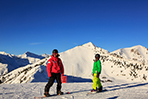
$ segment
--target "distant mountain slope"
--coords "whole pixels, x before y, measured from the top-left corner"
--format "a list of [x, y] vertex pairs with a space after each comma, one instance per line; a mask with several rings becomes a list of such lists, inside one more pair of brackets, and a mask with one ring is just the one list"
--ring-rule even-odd
[[0, 52], [0, 76], [1, 76], [13, 70], [23, 66], [27, 66], [26, 65], [34, 63], [44, 58], [46, 58], [40, 55], [37, 55], [33, 53], [29, 52], [26, 52], [25, 54], [17, 56], [15, 55], [3, 52]]
[[45, 54], [40, 55], [43, 57], [49, 57], [51, 55]]
[[119, 49], [115, 51], [111, 52], [113, 53], [117, 53], [116, 54], [121, 56], [125, 58], [127, 58], [131, 60], [140, 61], [138, 62], [143, 62], [143, 63], [148, 65], [148, 48], [146, 48], [140, 45], [136, 45], [138, 46], [134, 46], [129, 48], [125, 48]]
[[35, 63], [31, 64], [30, 64], [26, 66], [18, 68], [2, 76], [1, 75], [0, 82], [1, 82], [9, 84], [20, 83], [25, 83], [33, 81], [35, 82], [38, 81], [42, 82], [40, 81], [47, 81], [47, 77], [48, 77], [47, 75], [46, 68], [45, 66], [48, 59], [49, 58], [45, 58]]
[[46, 57], [43, 57], [45, 56], [35, 54], [30, 52], [27, 52], [22, 55], [19, 55], [20, 58], [27, 59], [29, 60], [29, 63], [34, 63]]
[[6, 74], [7, 73], [13, 70], [22, 66], [26, 66], [25, 65], [29, 64], [29, 63], [28, 59], [22, 59], [14, 55], [9, 54], [4, 52], [0, 52], [0, 75]]

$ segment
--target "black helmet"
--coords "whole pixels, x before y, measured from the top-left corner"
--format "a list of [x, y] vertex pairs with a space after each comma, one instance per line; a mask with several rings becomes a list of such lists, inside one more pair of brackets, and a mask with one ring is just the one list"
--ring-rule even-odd
[[96, 59], [96, 57], [100, 58], [100, 54], [96, 54], [95, 57]]
[[55, 49], [51, 52], [54, 53], [58, 53], [58, 51], [59, 50]]

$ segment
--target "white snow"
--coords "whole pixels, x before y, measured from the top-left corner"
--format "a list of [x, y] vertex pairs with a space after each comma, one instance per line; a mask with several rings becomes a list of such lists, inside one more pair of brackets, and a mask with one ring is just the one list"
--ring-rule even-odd
[[0, 63], [0, 75], [6, 74], [8, 72], [7, 65], [8, 64], [4, 64]]
[[[44, 99], [147, 99], [148, 95], [148, 83], [144, 83], [136, 82], [132, 83], [126, 82], [115, 82], [113, 83], [103, 83], [104, 89], [107, 89], [108, 91], [100, 93], [93, 94], [87, 95], [87, 94], [92, 88], [92, 83], [66, 83], [62, 84], [62, 91], [65, 92], [70, 92], [71, 94], [64, 95], [58, 96], [48, 97]], [[0, 99], [34, 99], [35, 96], [43, 96], [44, 90], [46, 83], [28, 83], [26, 84], [4, 84], [0, 85]], [[54, 83], [50, 90], [50, 94], [55, 94], [56, 92], [56, 83]]]
[[[60, 53], [60, 57], [63, 63], [65, 72], [64, 74], [68, 76], [68, 83], [64, 83], [62, 90], [64, 92], [71, 92], [71, 94], [59, 96], [51, 97], [48, 98], [55, 99], [78, 99], [82, 98], [87, 99], [99, 99], [97, 98], [106, 99], [134, 99], [147, 99], [148, 89], [148, 84], [147, 80], [148, 74], [148, 64], [147, 66], [148, 58], [147, 60], [148, 51], [145, 47], [141, 46], [135, 46], [130, 48], [120, 49], [110, 53], [106, 50], [96, 46], [90, 42], [83, 45], [75, 47], [71, 49], [64, 52]], [[42, 96], [44, 92], [44, 88], [48, 80], [46, 68], [46, 64], [50, 56], [45, 54], [41, 56], [28, 52], [22, 55], [17, 56], [5, 53], [6, 52], [0, 52], [0, 74], [1, 72], [0, 81], [3, 84], [0, 84], [0, 99], [32, 99], [36, 96]], [[93, 60], [96, 53], [98, 53], [101, 55], [102, 71], [100, 78], [102, 82], [103, 87], [108, 90], [108, 91], [91, 95], [86, 95], [92, 88], [92, 78], [91, 74], [93, 65]], [[56, 82], [51, 89], [49, 94], [56, 94]], [[25, 64], [25, 66], [21, 66]], [[10, 70], [8, 73], [8, 69]], [[45, 56], [45, 58], [42, 57]]]

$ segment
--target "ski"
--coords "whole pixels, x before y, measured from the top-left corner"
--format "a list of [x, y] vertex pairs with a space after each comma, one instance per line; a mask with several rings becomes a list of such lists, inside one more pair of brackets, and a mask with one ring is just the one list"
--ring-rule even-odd
[[[55, 96], [59, 96], [61, 95], [54, 94], [52, 95], [51, 95], [48, 97], [43, 96], [35, 97], [33, 98], [36, 99], [42, 99], [51, 97]], [[63, 94], [62, 95], [68, 94], [72, 94], [69, 92], [67, 92]]]
[[34, 97], [34, 99], [41, 99], [46, 98], [48, 97], [42, 96], [38, 97]]
[[99, 91], [95, 92], [89, 92], [85, 95], [88, 95], [86, 96], [94, 94], [101, 93], [107, 91], [105, 88], [104, 90], [103, 90], [100, 92]]

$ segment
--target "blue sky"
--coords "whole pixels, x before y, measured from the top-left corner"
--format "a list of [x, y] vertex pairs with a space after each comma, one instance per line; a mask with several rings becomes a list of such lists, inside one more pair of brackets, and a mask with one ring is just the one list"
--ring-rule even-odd
[[136, 45], [140, 45], [144, 46], [148, 48], [148, 4], [148, 0], [0, 0], [0, 51], [4, 51], [8, 53], [17, 55], [22, 54], [28, 51], [38, 54], [45, 54], [43, 53], [51, 54], [52, 50], [56, 48], [61, 52], [65, 51], [74, 47], [78, 45], [81, 45], [88, 42], [91, 42], [97, 46], [105, 49], [111, 52], [118, 49], [122, 48], [131, 47]]

